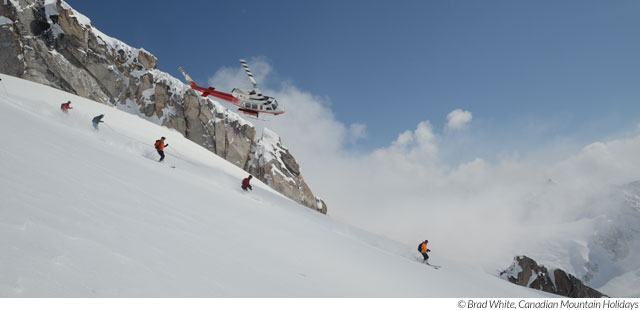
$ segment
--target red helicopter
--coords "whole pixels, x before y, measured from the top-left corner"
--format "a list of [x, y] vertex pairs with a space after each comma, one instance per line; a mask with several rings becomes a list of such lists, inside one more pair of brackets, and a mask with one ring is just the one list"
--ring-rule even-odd
[[181, 66], [178, 68], [184, 76], [191, 88], [202, 93], [201, 96], [206, 97], [211, 96], [230, 102], [239, 108], [238, 111], [251, 116], [258, 118], [259, 114], [263, 113], [275, 115], [283, 114], [284, 110], [278, 103], [275, 98], [263, 95], [260, 91], [254, 78], [245, 60], [239, 59], [242, 65], [253, 85], [253, 89], [249, 90], [237, 88], [232, 89], [231, 94], [218, 91], [211, 87], [205, 88], [198, 85], [185, 73]]

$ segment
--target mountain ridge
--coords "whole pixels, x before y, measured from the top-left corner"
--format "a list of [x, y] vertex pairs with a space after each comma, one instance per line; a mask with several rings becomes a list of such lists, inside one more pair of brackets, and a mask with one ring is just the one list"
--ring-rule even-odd
[[[158, 59], [143, 48], [134, 48], [101, 32], [92, 25], [89, 18], [74, 10], [66, 2], [59, 0], [13, 0], [0, 4], [0, 16], [5, 17], [0, 27], [0, 38], [7, 52], [0, 56], [0, 72], [50, 86], [127, 111], [160, 125], [175, 129], [188, 138], [248, 172], [260, 170], [268, 173], [256, 175], [304, 206], [326, 214], [327, 204], [313, 193], [300, 173], [292, 174], [283, 166], [253, 167], [248, 166], [257, 147], [255, 126], [217, 102], [200, 96], [179, 80], [167, 73], [157, 70]], [[263, 164], [276, 166], [283, 161], [270, 161]], [[286, 173], [285, 177], [280, 177], [275, 171]], [[287, 152], [290, 157], [289, 162], [296, 160]]]

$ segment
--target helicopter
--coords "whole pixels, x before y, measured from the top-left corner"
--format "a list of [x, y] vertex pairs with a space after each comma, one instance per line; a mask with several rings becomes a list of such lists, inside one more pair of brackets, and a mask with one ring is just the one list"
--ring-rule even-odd
[[204, 88], [196, 84], [185, 72], [182, 67], [178, 68], [183, 75], [191, 88], [202, 93], [201, 96], [204, 97], [212, 96], [229, 102], [238, 107], [238, 111], [250, 116], [257, 118], [261, 113], [266, 114], [279, 115], [285, 113], [284, 109], [280, 106], [275, 98], [263, 95], [260, 90], [249, 67], [244, 59], [240, 59], [243, 68], [247, 74], [253, 86], [251, 90], [235, 88], [231, 91], [231, 94], [218, 91], [213, 87]]

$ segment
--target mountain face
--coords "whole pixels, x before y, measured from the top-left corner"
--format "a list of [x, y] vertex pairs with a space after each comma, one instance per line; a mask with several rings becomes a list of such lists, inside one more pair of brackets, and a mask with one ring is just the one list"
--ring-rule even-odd
[[593, 236], [589, 242], [589, 260], [586, 264], [583, 279], [594, 286], [600, 286], [603, 291], [618, 291], [627, 296], [640, 297], [640, 288], [638, 284], [640, 273], [640, 261], [638, 257], [640, 253], [640, 182], [636, 181], [622, 186], [615, 186], [611, 188], [609, 194], [605, 196], [606, 202], [592, 212], [598, 215], [594, 228]]
[[578, 298], [596, 298], [607, 297], [604, 294], [585, 285], [576, 277], [560, 269], [553, 269], [549, 270], [544, 266], [540, 265], [534, 260], [526, 256], [516, 256], [511, 266], [504, 271], [500, 273], [500, 276], [509, 281], [518, 285], [564, 296]]
[[[276, 145], [269, 146], [264, 139], [255, 142], [256, 130], [253, 125], [216, 102], [200, 96], [179, 80], [164, 72], [157, 70], [158, 59], [143, 48], [134, 48], [104, 34], [91, 25], [91, 21], [61, 0], [11, 0], [0, 3], [0, 43], [3, 51], [0, 55], [0, 72], [36, 82], [53, 87], [130, 112], [148, 120], [179, 131], [184, 136], [250, 173], [291, 199], [305, 206], [326, 214], [326, 204], [315, 197], [301, 175], [298, 163], [278, 139]], [[150, 137], [151, 145], [156, 137]], [[266, 136], [273, 136], [271, 131]]]
[[526, 236], [522, 238], [523, 243], [520, 251], [550, 269], [561, 269], [577, 278], [583, 283], [609, 296], [618, 297], [640, 297], [640, 227], [640, 182], [636, 181], [622, 185], [614, 185], [590, 188], [589, 192], [568, 190], [566, 185], [551, 182], [539, 193], [528, 199], [526, 215], [546, 225], [535, 233], [546, 236], [543, 241], [534, 241]]

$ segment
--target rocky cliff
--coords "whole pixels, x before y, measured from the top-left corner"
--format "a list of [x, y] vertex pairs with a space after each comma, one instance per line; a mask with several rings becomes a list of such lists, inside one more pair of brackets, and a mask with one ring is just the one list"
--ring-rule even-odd
[[306, 205], [316, 205], [316, 210], [326, 215], [327, 209], [325, 203], [319, 198], [314, 196], [311, 190], [302, 178], [299, 166], [295, 159], [286, 148], [282, 145], [281, 138], [274, 132], [266, 128], [264, 128], [262, 137], [258, 139], [254, 148], [253, 146], [251, 159], [248, 165], [248, 171], [253, 175], [265, 181], [268, 185], [287, 196], [294, 195], [300, 197], [302, 203]]
[[553, 269], [549, 270], [532, 259], [526, 256], [516, 256], [511, 266], [504, 271], [500, 273], [501, 277], [513, 283], [535, 289], [551, 293], [574, 298], [598, 298], [607, 296], [585, 285], [577, 278], [560, 269]]
[[[93, 27], [89, 19], [71, 8], [66, 2], [58, 0], [4, 0], [0, 5], [0, 72], [30, 80], [53, 87], [124, 110], [164, 126], [175, 129], [191, 140], [239, 167], [244, 169], [286, 196], [310, 208], [326, 213], [326, 204], [314, 196], [302, 177], [298, 164], [288, 151], [272, 153], [268, 160], [259, 157], [268, 152], [261, 143], [255, 141], [256, 131], [253, 125], [215, 101], [200, 96], [179, 80], [164, 72], [157, 70], [158, 59], [143, 48], [133, 48], [118, 40], [110, 37]], [[278, 141], [280, 150], [287, 150]], [[287, 176], [281, 178], [277, 171]]]

